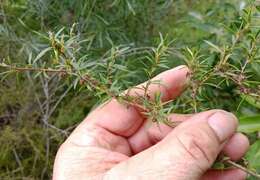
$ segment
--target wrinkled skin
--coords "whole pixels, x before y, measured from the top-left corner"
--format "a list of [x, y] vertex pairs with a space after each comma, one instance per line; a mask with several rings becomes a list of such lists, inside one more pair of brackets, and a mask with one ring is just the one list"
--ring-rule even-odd
[[[146, 120], [138, 108], [124, 105], [114, 99], [92, 111], [86, 118], [74, 131], [58, 150], [54, 166], [53, 180], [109, 179], [113, 180], [132, 179], [146, 179], [151, 180], [155, 179], [168, 180], [195, 180], [199, 179], [220, 180], [240, 180], [245, 179], [246, 174], [240, 170], [236, 169], [222, 170], [210, 170], [210, 168], [220, 153], [223, 153], [235, 161], [240, 159], [245, 153], [249, 146], [248, 139], [240, 133], [236, 133], [236, 129], [238, 124], [236, 117], [232, 114], [221, 110], [212, 110], [195, 114], [186, 115], [176, 114], [170, 115], [169, 120], [176, 122], [183, 122], [174, 129], [161, 124], [159, 129], [157, 124], [152, 124]], [[149, 96], [153, 99], [155, 92], [161, 92], [163, 101], [174, 99], [179, 96], [187, 84], [189, 77], [189, 69], [185, 66], [181, 66], [164, 72], [153, 78], [161, 81], [163, 85], [154, 84], [149, 86]], [[132, 96], [141, 95], [144, 93], [140, 88], [134, 88], [127, 92]], [[138, 86], [142, 87], [145, 83]]]

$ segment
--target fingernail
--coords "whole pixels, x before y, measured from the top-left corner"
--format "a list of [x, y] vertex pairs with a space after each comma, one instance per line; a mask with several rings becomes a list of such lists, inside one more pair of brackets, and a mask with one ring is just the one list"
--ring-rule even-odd
[[213, 129], [217, 136], [221, 143], [222, 142], [223, 142], [232, 135], [234, 134], [238, 125], [238, 123], [237, 119], [233, 114], [226, 112], [222, 111], [224, 112], [217, 112], [210, 116], [208, 120], [209, 126]]

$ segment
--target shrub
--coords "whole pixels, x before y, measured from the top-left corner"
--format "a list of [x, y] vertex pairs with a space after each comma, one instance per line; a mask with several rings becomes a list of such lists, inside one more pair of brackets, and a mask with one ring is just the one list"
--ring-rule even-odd
[[[2, 115], [0, 119], [2, 130], [0, 140], [5, 145], [0, 148], [0, 178], [28, 178], [45, 179], [50, 178], [54, 155], [58, 146], [75, 126], [81, 121], [91, 108], [113, 97], [124, 103], [133, 103], [144, 108], [151, 121], [168, 124], [167, 114], [172, 112], [189, 113], [198, 112], [214, 108], [219, 108], [231, 111], [239, 117], [240, 123], [239, 131], [247, 133], [253, 145], [247, 155], [245, 162], [249, 161], [248, 170], [260, 172], [259, 166], [258, 147], [260, 142], [257, 134], [260, 129], [259, 109], [260, 105], [260, 56], [259, 51], [260, 37], [260, 22], [259, 1], [232, 0], [204, 1], [172, 1], [124, 0], [104, 1], [98, 0], [62, 1], [48, 0], [44, 1], [32, 0], [25, 0], [13, 1], [4, 0], [1, 5], [0, 23], [1, 92], [0, 111]], [[146, 97], [131, 98], [126, 95], [122, 96], [122, 91], [146, 80], [155, 83], [150, 80], [153, 76], [164, 70], [174, 67], [180, 64], [186, 64], [191, 70], [191, 81], [184, 94], [175, 101], [164, 104], [157, 98], [153, 101]]]

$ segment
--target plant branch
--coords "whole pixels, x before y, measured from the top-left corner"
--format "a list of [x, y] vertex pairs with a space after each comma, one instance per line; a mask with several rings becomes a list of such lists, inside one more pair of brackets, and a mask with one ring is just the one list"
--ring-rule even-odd
[[235, 162], [230, 160], [229, 158], [228, 160], [224, 160], [224, 163], [226, 163], [243, 171], [250, 175], [259, 179], [260, 178], [260, 174], [256, 174], [258, 173], [252, 171], [241, 165]]

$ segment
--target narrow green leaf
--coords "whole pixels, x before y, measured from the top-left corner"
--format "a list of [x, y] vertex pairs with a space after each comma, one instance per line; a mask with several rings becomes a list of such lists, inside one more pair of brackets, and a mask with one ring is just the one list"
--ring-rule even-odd
[[136, 13], [134, 9], [131, 4], [130, 4], [128, 0], [127, 1], [127, 5], [129, 9], [132, 13], [134, 15], [136, 15]]
[[243, 99], [253, 106], [259, 109], [260, 109], [260, 100], [259, 100], [255, 97], [249, 95], [243, 94], [240, 95], [242, 98]]
[[33, 63], [35, 63], [40, 59], [49, 51], [53, 48], [49, 47], [40, 52], [34, 60]]
[[218, 52], [222, 53], [222, 50], [216, 45], [209, 41], [205, 40], [203, 41], [205, 42], [212, 47]]

